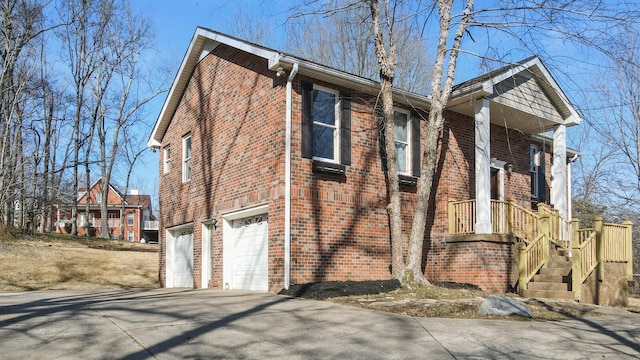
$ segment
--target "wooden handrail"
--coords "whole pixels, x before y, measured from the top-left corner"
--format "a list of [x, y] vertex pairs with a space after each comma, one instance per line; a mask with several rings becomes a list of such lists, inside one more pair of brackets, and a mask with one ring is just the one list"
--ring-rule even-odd
[[544, 234], [540, 234], [527, 245], [523, 243], [519, 243], [519, 287], [520, 291], [526, 289], [527, 285], [535, 275], [539, 269], [543, 267], [546, 262], [544, 240], [546, 239]]
[[598, 265], [597, 254], [597, 234], [594, 230], [585, 240], [585, 241], [578, 245], [573, 247], [573, 250], [579, 258], [581, 265], [581, 272], [578, 273], [579, 275], [578, 279], [579, 283], [583, 283]]

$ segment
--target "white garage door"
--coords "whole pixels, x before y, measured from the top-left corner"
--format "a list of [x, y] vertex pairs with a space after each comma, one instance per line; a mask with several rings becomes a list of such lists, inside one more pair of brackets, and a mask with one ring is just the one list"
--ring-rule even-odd
[[225, 278], [231, 282], [230, 287], [236, 289], [264, 291], [268, 291], [268, 223], [266, 214], [232, 220], [232, 228], [229, 235], [229, 241], [225, 242], [224, 254], [228, 255], [223, 258], [230, 263], [225, 264], [225, 270], [232, 272], [229, 274], [225, 274]]
[[173, 241], [172, 268], [173, 283], [171, 287], [184, 287], [193, 288], [193, 230], [185, 230], [176, 233]]

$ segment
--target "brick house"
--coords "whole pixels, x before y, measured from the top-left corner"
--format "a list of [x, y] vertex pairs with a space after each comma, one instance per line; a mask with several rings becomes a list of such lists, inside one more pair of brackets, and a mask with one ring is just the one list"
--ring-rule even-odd
[[[151, 195], [140, 195], [137, 190], [133, 190], [127, 195], [122, 194], [117, 188], [110, 184], [106, 201], [107, 205], [109, 230], [112, 238], [120, 238], [132, 242], [158, 242], [158, 222], [152, 211]], [[103, 201], [102, 194], [103, 180], [98, 178], [90, 187], [79, 192], [77, 200], [78, 206], [77, 231], [79, 236], [84, 236], [88, 225], [89, 236], [101, 236], [101, 213], [100, 206]], [[71, 233], [71, 204], [58, 204], [53, 214], [56, 232], [63, 233]], [[87, 203], [89, 204], [89, 213], [85, 212]]]
[[[375, 109], [379, 83], [206, 29], [197, 28], [147, 144], [160, 153], [160, 279], [165, 287], [206, 287], [276, 291], [291, 285], [318, 281], [389, 279], [391, 262], [386, 189], [381, 154], [379, 122]], [[508, 291], [517, 281], [513, 274], [516, 237], [497, 230], [501, 221], [493, 204], [513, 204], [526, 209], [536, 209], [538, 204], [550, 204], [563, 219], [570, 219], [570, 164], [580, 154], [566, 147], [566, 128], [582, 121], [540, 59], [533, 57], [456, 86], [447, 108], [424, 244], [424, 273], [429, 280], [472, 283], [488, 291]], [[396, 89], [396, 145], [399, 152], [405, 234], [409, 232], [426, 122], [421, 118], [429, 108], [430, 97]], [[460, 201], [473, 201], [468, 220], [451, 213], [465, 205]]]

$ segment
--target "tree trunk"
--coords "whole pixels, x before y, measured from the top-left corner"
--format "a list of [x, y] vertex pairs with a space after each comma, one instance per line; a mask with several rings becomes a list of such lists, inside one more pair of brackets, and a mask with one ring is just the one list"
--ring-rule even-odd
[[377, 0], [369, 0], [369, 6], [372, 18], [375, 51], [380, 69], [380, 81], [381, 85], [380, 98], [382, 105], [382, 114], [383, 134], [382, 138], [386, 155], [387, 189], [389, 202], [387, 208], [389, 215], [389, 221], [391, 240], [392, 274], [394, 278], [404, 282], [405, 272], [404, 249], [403, 242], [401, 204], [399, 185], [397, 154], [395, 146], [394, 122], [393, 84], [395, 73], [395, 46], [391, 35], [388, 39], [389, 43], [387, 51], [381, 26], [381, 16]]
[[451, 26], [451, 15], [453, 0], [438, 0], [439, 24], [439, 39], [432, 79], [432, 101], [428, 119], [426, 141], [424, 147], [421, 168], [421, 176], [418, 182], [416, 205], [412, 224], [407, 267], [417, 283], [427, 283], [422, 266], [425, 228], [429, 202], [431, 197], [434, 192], [433, 181], [436, 169], [438, 144], [444, 125], [443, 113], [452, 90], [457, 61], [462, 39], [468, 27], [469, 15], [473, 6], [474, 0], [467, 0], [463, 13], [454, 37], [452, 46], [448, 47], [449, 30]]

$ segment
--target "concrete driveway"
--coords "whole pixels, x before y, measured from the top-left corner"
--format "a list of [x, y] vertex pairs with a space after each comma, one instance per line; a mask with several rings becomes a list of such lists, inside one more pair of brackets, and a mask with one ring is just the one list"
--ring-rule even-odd
[[226, 358], [351, 359], [535, 359], [640, 358], [640, 314], [631, 314], [555, 322], [470, 320], [418, 318], [337, 305], [321, 301], [294, 299], [276, 295], [212, 290], [115, 290], [111, 291], [0, 293], [0, 359], [196, 359]]

